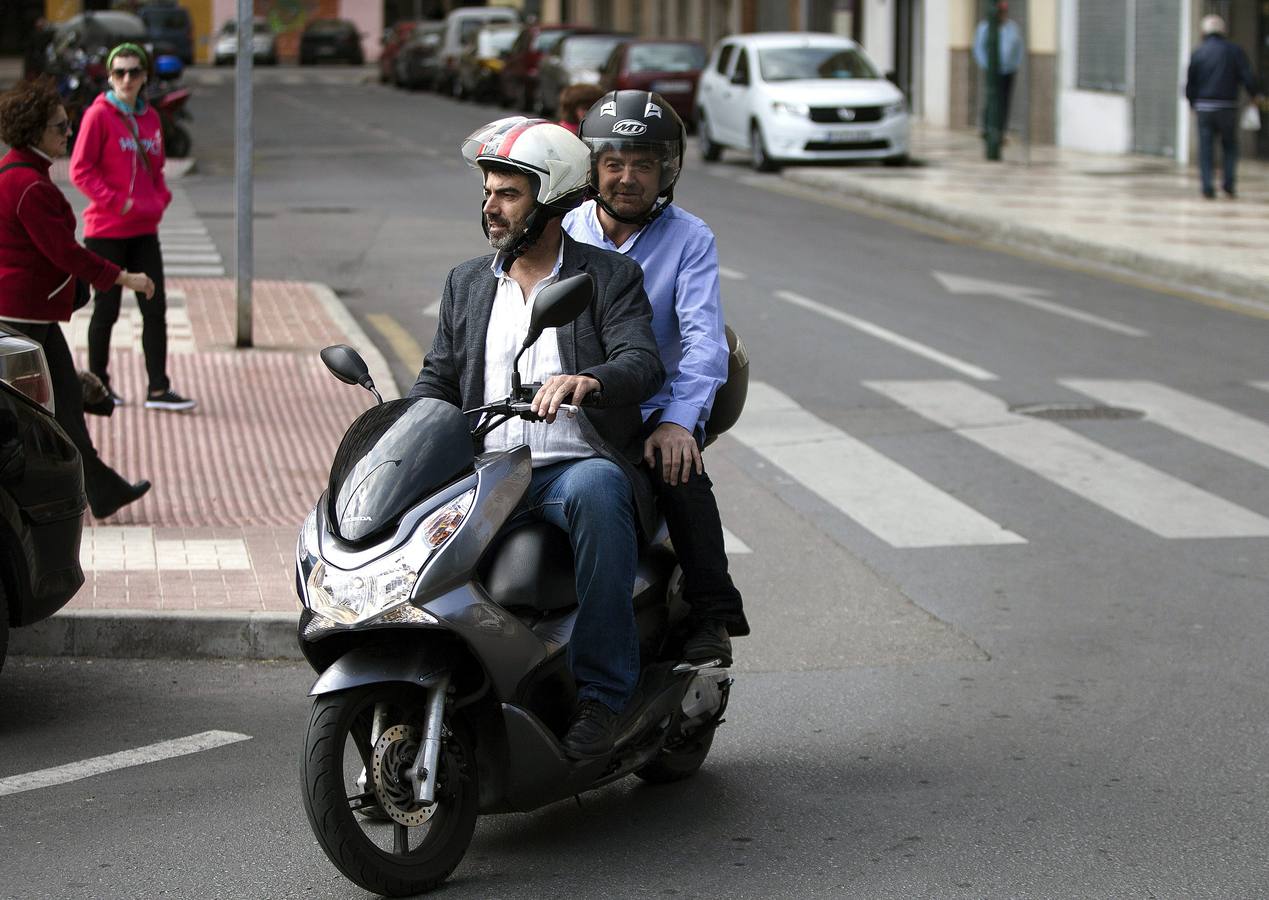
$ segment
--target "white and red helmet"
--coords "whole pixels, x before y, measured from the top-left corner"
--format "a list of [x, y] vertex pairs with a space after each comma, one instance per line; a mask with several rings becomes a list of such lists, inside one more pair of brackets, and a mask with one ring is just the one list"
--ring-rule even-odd
[[564, 213], [581, 203], [585, 198], [589, 182], [590, 150], [575, 134], [560, 126], [542, 119], [514, 116], [494, 121], [477, 130], [463, 142], [462, 153], [468, 164], [474, 167], [499, 166], [509, 167], [528, 175], [533, 186], [537, 203], [553, 212]]

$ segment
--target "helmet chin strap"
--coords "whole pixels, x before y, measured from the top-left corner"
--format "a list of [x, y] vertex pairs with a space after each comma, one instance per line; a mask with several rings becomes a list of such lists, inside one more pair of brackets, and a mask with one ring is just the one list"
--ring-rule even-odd
[[645, 225], [649, 224], [659, 217], [666, 208], [672, 203], [673, 195], [672, 188], [664, 194], [659, 196], [650, 209], [645, 213], [639, 216], [631, 217], [624, 216], [618, 212], [596, 191], [595, 196], [596, 204], [610, 216], [619, 222], [629, 225]]

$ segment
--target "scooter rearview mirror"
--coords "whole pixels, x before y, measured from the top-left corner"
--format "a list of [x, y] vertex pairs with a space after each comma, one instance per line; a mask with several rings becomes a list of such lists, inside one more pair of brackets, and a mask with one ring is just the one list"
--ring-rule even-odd
[[322, 361], [336, 378], [347, 384], [361, 386], [372, 392], [381, 404], [382, 398], [375, 386], [366, 363], [356, 350], [344, 343], [324, 348], [320, 353]]
[[535, 298], [528, 330], [523, 348], [531, 346], [545, 329], [562, 327], [580, 316], [591, 303], [595, 293], [595, 284], [592, 276], [586, 272], [559, 281], [542, 289]]

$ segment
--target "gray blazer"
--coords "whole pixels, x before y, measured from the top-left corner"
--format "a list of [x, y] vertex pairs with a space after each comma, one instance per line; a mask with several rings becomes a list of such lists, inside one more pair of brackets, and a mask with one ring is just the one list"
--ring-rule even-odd
[[[576, 242], [565, 233], [560, 278], [588, 271], [596, 281], [596, 299], [576, 321], [556, 330], [563, 374], [587, 374], [601, 382], [605, 408], [582, 408], [578, 418], [583, 436], [597, 453], [619, 465], [631, 480], [643, 533], [651, 535], [655, 519], [655, 501], [646, 475], [642, 470], [642, 419], [639, 403], [655, 394], [666, 377], [651, 327], [652, 311], [644, 290], [641, 266], [620, 254]], [[490, 254], [463, 263], [450, 271], [441, 301], [438, 327], [433, 344], [409, 396], [438, 398], [466, 410], [484, 404], [485, 340], [497, 285]]]

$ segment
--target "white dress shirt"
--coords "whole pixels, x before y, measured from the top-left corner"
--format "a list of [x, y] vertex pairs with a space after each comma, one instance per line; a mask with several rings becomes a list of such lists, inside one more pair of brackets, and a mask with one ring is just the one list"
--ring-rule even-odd
[[[533, 302], [543, 288], [557, 281], [562, 264], [563, 246], [552, 272], [534, 287], [526, 301], [520, 286], [504, 269], [505, 257], [501, 251], [496, 255], [491, 267], [498, 281], [485, 343], [484, 402], [491, 403], [505, 398], [509, 392], [514, 359], [527, 334]], [[565, 460], [593, 457], [598, 454], [583, 437], [578, 420], [561, 412], [552, 424], [515, 418], [496, 429], [485, 438], [486, 451], [502, 451], [525, 443], [531, 448], [533, 468], [537, 468]], [[520, 370], [522, 383], [543, 382], [552, 375], [564, 374], [558, 347], [557, 329], [548, 327], [520, 359]]]

